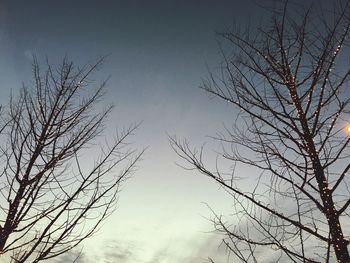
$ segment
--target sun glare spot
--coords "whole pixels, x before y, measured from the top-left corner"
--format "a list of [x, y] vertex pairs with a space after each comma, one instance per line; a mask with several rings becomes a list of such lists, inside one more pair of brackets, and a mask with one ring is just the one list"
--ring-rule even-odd
[[348, 135], [350, 135], [350, 123], [346, 125], [345, 130]]

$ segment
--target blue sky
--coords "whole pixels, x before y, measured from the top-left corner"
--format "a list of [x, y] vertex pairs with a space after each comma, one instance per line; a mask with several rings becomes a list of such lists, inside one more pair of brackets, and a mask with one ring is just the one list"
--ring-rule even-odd
[[[2, 84], [0, 90], [1, 103], [5, 104], [11, 92], [16, 93], [24, 82], [30, 85], [32, 57], [34, 53], [42, 62], [47, 57], [51, 63], [58, 64], [65, 55], [79, 65], [92, 62], [101, 56], [108, 55], [103, 67], [94, 77], [101, 81], [110, 76], [105, 101], [116, 105], [107, 127], [107, 134], [117, 127], [121, 128], [133, 123], [143, 122], [133, 140], [134, 146], [138, 148], [148, 147], [137, 172], [122, 188], [118, 209], [106, 222], [97, 236], [85, 243], [81, 262], [127, 262], [147, 263], [200, 262], [210, 256], [223, 259], [224, 252], [218, 248], [220, 237], [213, 234], [211, 224], [206, 218], [211, 216], [205, 202], [223, 214], [231, 208], [230, 200], [215, 184], [193, 172], [185, 171], [174, 163], [179, 160], [169, 145], [166, 133], [188, 138], [195, 146], [209, 140], [207, 136], [221, 129], [223, 123], [232, 121], [230, 108], [211, 99], [198, 88], [202, 80], [208, 76], [208, 67], [214, 70], [221, 60], [218, 50], [218, 38], [215, 32], [229, 28], [235, 23], [242, 26], [262, 20], [264, 10], [254, 0], [214, 1], [174, 1], [170, 0], [156, 1], [54, 1], [35, 0], [31, 1], [0, 1], [0, 71]], [[213, 157], [215, 153], [209, 153], [208, 158]]]

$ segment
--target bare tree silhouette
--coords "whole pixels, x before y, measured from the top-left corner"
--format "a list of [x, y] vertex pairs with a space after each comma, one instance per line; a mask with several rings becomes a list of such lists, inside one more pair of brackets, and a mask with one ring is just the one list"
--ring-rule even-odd
[[[233, 196], [235, 222], [215, 213], [213, 219], [216, 230], [224, 235], [223, 242], [234, 259], [243, 262], [270, 262], [274, 261], [293, 262], [350, 262], [348, 247], [350, 240], [349, 212], [350, 198], [349, 181], [350, 157], [348, 124], [350, 115], [349, 64], [350, 1], [339, 1], [330, 12], [324, 10], [321, 15], [310, 8], [300, 12], [299, 8], [286, 3], [274, 9], [271, 23], [254, 31], [238, 32], [234, 30], [220, 34], [233, 49], [232, 55], [223, 51], [224, 61], [219, 76], [212, 75], [201, 87], [207, 92], [236, 108], [236, 122], [215, 137], [222, 145], [222, 153], [218, 155], [217, 168], [209, 168], [204, 159], [203, 147], [196, 150], [185, 140], [180, 140], [175, 137], [170, 138], [172, 146], [178, 155], [185, 160], [188, 166], [211, 178]], [[233, 173], [220, 169], [220, 161], [237, 167]], [[254, 176], [256, 181], [249, 189], [238, 180], [244, 177], [253, 180]], [[258, 173], [246, 174], [245, 166], [253, 167]], [[267, 261], [265, 255], [272, 255]]]
[[118, 133], [112, 141], [100, 146], [101, 150], [98, 158], [91, 159], [91, 148], [95, 151], [105, 129], [105, 123], [113, 106], [108, 106], [98, 113], [98, 106], [104, 94], [105, 82], [94, 89], [90, 76], [101, 65], [102, 59], [91, 66], [86, 65], [82, 68], [75, 67], [72, 62], [65, 60], [59, 67], [53, 67], [48, 64], [46, 69], [42, 70], [34, 58], [33, 68], [34, 80], [32, 87], [23, 87], [18, 97], [11, 98], [8, 107], [4, 107], [2, 115], [1, 149], [0, 204], [0, 259], [11, 258], [11, 262], [37, 262], [58, 256], [74, 248], [97, 231], [102, 221], [110, 215], [115, 208], [119, 186], [133, 171], [142, 153], [131, 149], [127, 141], [138, 125], [133, 126]]

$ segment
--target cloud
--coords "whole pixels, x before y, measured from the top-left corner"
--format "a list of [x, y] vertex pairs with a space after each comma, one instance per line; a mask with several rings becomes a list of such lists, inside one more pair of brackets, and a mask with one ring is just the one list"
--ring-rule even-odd
[[133, 252], [133, 247], [121, 242], [121, 246], [115, 241], [108, 241], [109, 243], [101, 248], [101, 255], [90, 255], [88, 250], [87, 252], [83, 247], [81, 250], [76, 249], [69, 251], [62, 255], [50, 261], [50, 263], [121, 263], [136, 262], [140, 262], [135, 260], [136, 258]]
[[218, 260], [226, 258], [226, 254], [225, 250], [221, 247], [219, 247], [220, 241], [220, 237], [213, 233], [208, 234], [201, 233], [189, 239], [186, 237], [169, 240], [169, 242], [160, 247], [146, 263], [176, 263], [180, 262], [185, 263], [201, 263], [208, 262], [209, 257], [218, 259]]
[[83, 251], [84, 250], [72, 250], [58, 257], [53, 260], [53, 263], [60, 263], [64, 262], [71, 263], [91, 263], [88, 258]]
[[103, 255], [104, 259], [103, 263], [113, 263], [117, 262], [124, 263], [129, 262], [133, 257], [134, 259], [134, 254], [131, 246], [123, 246], [113, 243], [115, 244], [108, 245], [105, 250]]

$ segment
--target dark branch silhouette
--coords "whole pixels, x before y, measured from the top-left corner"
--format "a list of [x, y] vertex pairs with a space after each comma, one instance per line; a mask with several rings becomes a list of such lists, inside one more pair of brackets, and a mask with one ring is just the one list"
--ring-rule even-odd
[[[233, 31], [220, 34], [233, 48], [233, 56], [222, 50], [224, 58], [220, 77], [212, 75], [202, 86], [205, 91], [234, 107], [237, 120], [232, 127], [215, 137], [224, 146], [218, 160], [241, 168], [228, 175], [219, 167], [212, 169], [205, 165], [203, 148], [196, 150], [191, 147], [188, 141], [182, 141], [174, 137], [170, 139], [174, 151], [192, 167], [211, 178], [232, 195], [234, 202], [234, 222], [214, 212], [213, 221], [217, 231], [225, 235], [223, 243], [234, 258], [242, 262], [308, 262], [350, 262], [348, 247], [350, 241], [349, 216], [350, 195], [348, 174], [350, 167], [349, 132], [346, 128], [350, 119], [349, 60], [350, 1], [341, 1], [323, 18], [316, 16], [313, 10], [294, 10], [286, 3], [282, 8], [274, 10], [271, 24], [254, 31], [241, 33]], [[249, 189], [238, 181], [244, 176], [255, 184]], [[272, 255], [268, 261], [262, 258], [267, 255]], [[255, 168], [247, 171], [246, 166]]]
[[[131, 149], [127, 141], [138, 126], [133, 126], [120, 132], [109, 142], [103, 146], [99, 143], [104, 137], [105, 123], [113, 106], [108, 106], [98, 112], [99, 103], [103, 99], [105, 83], [94, 89], [90, 76], [100, 65], [102, 60], [91, 66], [77, 68], [65, 59], [59, 67], [54, 68], [49, 65], [43, 72], [35, 59], [33, 66], [34, 81], [33, 87], [23, 87], [18, 97], [12, 98], [8, 106], [3, 108], [1, 134], [2, 138], [1, 151], [2, 164], [0, 180], [0, 261], [11, 258], [11, 262], [37, 262], [56, 257], [72, 249], [96, 232], [101, 224], [115, 209], [119, 186], [133, 171], [142, 153]], [[92, 151], [96, 152], [98, 146], [101, 154], [96, 155]]]

